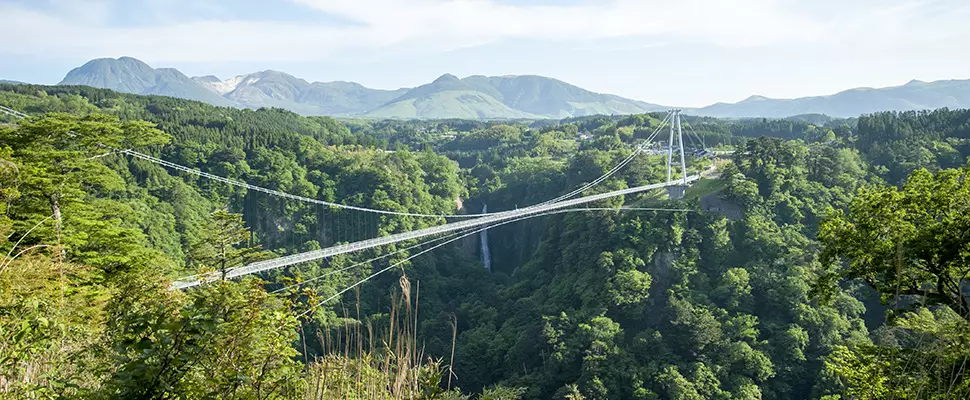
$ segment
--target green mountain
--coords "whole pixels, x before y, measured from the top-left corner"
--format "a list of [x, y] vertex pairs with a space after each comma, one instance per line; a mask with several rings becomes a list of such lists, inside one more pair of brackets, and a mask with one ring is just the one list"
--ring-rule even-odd
[[382, 118], [433, 119], [462, 118], [460, 119], [537, 119], [542, 117], [510, 108], [492, 97], [480, 92], [471, 90], [448, 90], [392, 102], [366, 114], [367, 117]]
[[218, 106], [234, 106], [233, 102], [207, 89], [175, 69], [169, 68], [163, 68], [155, 69], [143, 62], [130, 57], [122, 57], [117, 59], [105, 58], [92, 60], [77, 68], [71, 70], [59, 84], [64, 85], [83, 85], [110, 89], [122, 92], [147, 95], [159, 95], [203, 101]]
[[495, 77], [475, 76], [464, 78], [465, 82], [487, 91], [493, 88], [497, 98], [510, 107], [533, 114], [563, 118], [577, 116], [604, 114], [628, 114], [664, 110], [668, 107], [628, 99], [613, 95], [595, 93], [555, 79], [532, 75]]
[[504, 104], [496, 98], [501, 95], [490, 88], [481, 89], [450, 74], [445, 74], [429, 84], [420, 86], [409, 91], [378, 108], [367, 113], [366, 116], [381, 118], [452, 118], [497, 119], [536, 118], [536, 116], [512, 108]]
[[[538, 76], [509, 76], [497, 77], [473, 76], [461, 79], [447, 73], [429, 84], [420, 86], [376, 110], [365, 114], [372, 117], [413, 118], [439, 118], [443, 115], [453, 117], [490, 119], [513, 118], [563, 118], [601, 114], [630, 114], [666, 109], [661, 106], [630, 100], [617, 96], [595, 93], [554, 79]], [[459, 114], [447, 114], [454, 111]]]
[[970, 80], [952, 80], [929, 82], [915, 80], [901, 86], [874, 89], [870, 88], [857, 88], [831, 95], [790, 99], [773, 99], [760, 96], [753, 96], [740, 102], [731, 104], [721, 103], [689, 111], [694, 114], [717, 117], [773, 117], [778, 118], [808, 114], [822, 114], [837, 117], [851, 117], [883, 111], [905, 111], [944, 108], [970, 108]]

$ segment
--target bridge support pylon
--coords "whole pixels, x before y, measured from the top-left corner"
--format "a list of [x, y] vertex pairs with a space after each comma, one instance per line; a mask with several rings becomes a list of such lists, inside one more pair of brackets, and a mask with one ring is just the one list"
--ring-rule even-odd
[[[670, 125], [670, 136], [667, 144], [668, 148], [667, 157], [667, 183], [675, 183], [673, 177], [675, 170], [675, 165], [680, 165], [682, 172], [683, 179], [681, 185], [667, 186], [668, 195], [670, 200], [679, 200], [684, 198], [686, 190], [689, 185], [687, 177], [686, 161], [680, 114], [682, 110], [677, 109], [670, 112], [674, 115]], [[675, 161], [675, 148], [679, 149], [680, 162]]]

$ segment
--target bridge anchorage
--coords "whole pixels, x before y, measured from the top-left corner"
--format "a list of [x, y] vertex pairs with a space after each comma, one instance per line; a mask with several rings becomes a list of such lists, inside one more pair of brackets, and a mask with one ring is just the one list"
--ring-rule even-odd
[[[668, 185], [666, 189], [670, 200], [679, 200], [685, 197], [686, 190], [689, 186], [688, 176], [685, 155], [685, 151], [681, 121], [681, 109], [671, 110], [672, 120], [670, 124], [667, 157], [667, 181]], [[673, 180], [673, 175], [675, 171], [674, 165], [681, 165], [682, 179]], [[679, 151], [680, 159], [679, 164], [674, 158], [675, 145]], [[675, 143], [675, 129], [676, 131], [676, 146]]]

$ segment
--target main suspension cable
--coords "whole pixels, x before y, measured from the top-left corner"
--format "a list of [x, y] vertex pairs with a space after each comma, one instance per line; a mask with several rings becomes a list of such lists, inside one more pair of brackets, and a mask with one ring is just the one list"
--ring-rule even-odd
[[330, 202], [287, 193], [254, 185], [247, 183], [230, 179], [215, 175], [160, 159], [155, 157], [132, 150], [126, 150], [119, 150], [119, 152], [173, 169], [239, 187], [280, 197], [287, 198], [303, 202], [321, 205], [336, 208], [365, 212], [399, 216], [421, 217], [434, 218], [473, 218], [483, 216], [483, 214], [431, 214], [400, 212], [367, 208]]
[[649, 144], [653, 141], [669, 120], [672, 114], [668, 113], [657, 128], [644, 142], [637, 146], [633, 153], [605, 174], [593, 181], [583, 186], [568, 193], [542, 203], [540, 205], [550, 204], [570, 198], [587, 190], [597, 185], [610, 177], [633, 160], [637, 156], [646, 149]]

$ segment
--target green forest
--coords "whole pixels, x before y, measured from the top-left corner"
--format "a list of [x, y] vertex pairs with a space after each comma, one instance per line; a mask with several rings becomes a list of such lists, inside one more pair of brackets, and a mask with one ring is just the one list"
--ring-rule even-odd
[[[442, 224], [446, 218], [368, 213], [301, 202], [208, 179], [127, 155], [129, 149], [220, 177], [312, 199], [407, 214], [451, 215], [512, 210], [554, 199], [606, 174], [664, 123], [665, 113], [574, 118], [558, 121], [376, 120], [305, 117], [280, 109], [234, 109], [167, 97], [130, 95], [86, 86], [0, 85], [0, 104], [30, 117], [0, 114], [0, 347], [0, 398], [21, 399], [736, 399], [970, 399], [970, 306], [964, 291], [970, 280], [970, 109], [877, 113], [856, 118], [720, 119], [683, 116], [689, 170], [700, 171], [713, 162], [698, 150], [717, 152], [717, 173], [691, 187], [683, 200], [668, 200], [663, 192], [648, 192], [591, 203], [593, 210], [552, 214], [490, 228], [486, 268], [479, 234], [425, 252], [418, 239], [177, 291], [169, 287], [176, 278], [202, 273], [216, 274], [259, 261]], [[667, 172], [660, 150], [639, 156], [586, 195], [665, 181]]]

